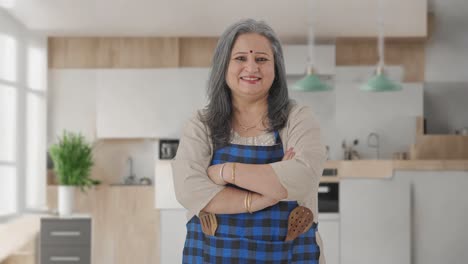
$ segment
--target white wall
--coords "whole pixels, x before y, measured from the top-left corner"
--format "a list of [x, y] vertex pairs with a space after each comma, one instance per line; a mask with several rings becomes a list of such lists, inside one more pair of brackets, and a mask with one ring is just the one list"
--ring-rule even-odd
[[[409, 151], [409, 146], [415, 142], [416, 124], [416, 116], [423, 116], [423, 85], [418, 83], [403, 83], [404, 89], [398, 92], [374, 93], [360, 91], [359, 86], [367, 80], [373, 73], [375, 67], [337, 67], [334, 79], [334, 91], [313, 93], [291, 91], [290, 96], [298, 102], [310, 106], [316, 115], [320, 123], [324, 142], [330, 146], [329, 159], [343, 159], [343, 151], [340, 145], [344, 139], [349, 145], [353, 139], [358, 139], [359, 143], [356, 149], [364, 159], [376, 159], [376, 150], [367, 146], [367, 136], [372, 132], [378, 133], [380, 138], [380, 158], [391, 159], [394, 152]], [[400, 81], [403, 73], [401, 67], [388, 67], [388, 73], [391, 79]], [[296, 79], [289, 78], [290, 87]]]

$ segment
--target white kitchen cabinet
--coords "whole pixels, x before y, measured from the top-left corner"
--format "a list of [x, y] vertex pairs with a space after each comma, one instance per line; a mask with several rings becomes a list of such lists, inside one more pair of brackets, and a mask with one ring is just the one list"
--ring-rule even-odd
[[340, 264], [340, 219], [338, 213], [320, 213], [319, 216], [319, 222], [318, 229], [321, 237], [323, 245], [322, 252], [324, 254], [325, 258], [327, 264]]
[[[284, 45], [283, 49], [286, 71], [286, 75], [304, 75], [307, 67], [308, 49], [308, 45]], [[319, 74], [325, 74], [330, 75], [334, 74], [335, 70], [335, 45], [315, 45], [314, 50], [315, 57], [314, 64]]]
[[390, 179], [353, 179], [345, 178], [340, 180], [340, 208], [341, 264], [376, 264], [391, 264], [395, 263], [404, 264], [411, 264], [411, 213], [410, 184], [405, 181], [400, 181], [394, 178]]
[[98, 70], [97, 77], [97, 100], [96, 104], [97, 118], [97, 138], [175, 138], [180, 137], [185, 122], [194, 114], [196, 110], [204, 107], [209, 68], [169, 68], [167, 69], [114, 69]]

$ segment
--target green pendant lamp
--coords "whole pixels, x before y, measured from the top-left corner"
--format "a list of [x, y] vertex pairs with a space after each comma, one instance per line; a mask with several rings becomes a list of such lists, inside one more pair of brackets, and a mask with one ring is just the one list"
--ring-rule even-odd
[[332, 87], [320, 79], [313, 65], [314, 59], [314, 34], [313, 27], [312, 14], [314, 10], [314, 5], [313, 0], [309, 0], [310, 7], [309, 17], [310, 21], [308, 27], [309, 31], [308, 38], [308, 65], [306, 73], [306, 76], [298, 81], [293, 85], [292, 89], [296, 91], [313, 92], [327, 91], [332, 90]]
[[376, 74], [372, 77], [364, 84], [359, 88], [363, 91], [376, 92], [394, 91], [398, 91], [402, 90], [402, 85], [389, 79], [384, 73], [383, 71], [383, 67], [378, 66], [380, 67], [377, 68]]
[[373, 92], [385, 92], [398, 91], [402, 90], [402, 85], [389, 79], [386, 75], [384, 71], [384, 38], [383, 29], [384, 25], [383, 20], [383, 0], [379, 0], [379, 14], [378, 19], [379, 31], [378, 44], [379, 60], [377, 68], [375, 75], [370, 78], [367, 82], [360, 87], [360, 90], [364, 91]]
[[317, 74], [315, 74], [315, 72], [312, 66], [309, 66], [307, 70], [307, 75], [303, 78], [296, 82], [293, 87], [293, 90], [300, 91], [315, 92], [332, 90], [331, 86], [321, 80]]

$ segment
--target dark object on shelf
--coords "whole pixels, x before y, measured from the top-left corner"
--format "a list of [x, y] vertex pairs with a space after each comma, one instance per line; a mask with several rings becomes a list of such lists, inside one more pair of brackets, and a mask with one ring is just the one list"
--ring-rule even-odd
[[361, 159], [359, 153], [353, 148], [359, 144], [359, 140], [357, 139], [356, 139], [352, 141], [353, 143], [353, 144], [348, 146], [346, 143], [346, 140], [343, 140], [342, 145], [342, 147], [344, 151], [344, 160], [357, 160]]
[[318, 211], [321, 213], [339, 213], [339, 183], [320, 183], [319, 185], [318, 198]]
[[163, 160], [166, 159], [172, 159], [175, 157], [179, 143], [179, 139], [162, 139], [160, 140], [159, 141], [159, 159]]
[[338, 172], [336, 168], [325, 168], [323, 171], [322, 176], [337, 176], [338, 174]]

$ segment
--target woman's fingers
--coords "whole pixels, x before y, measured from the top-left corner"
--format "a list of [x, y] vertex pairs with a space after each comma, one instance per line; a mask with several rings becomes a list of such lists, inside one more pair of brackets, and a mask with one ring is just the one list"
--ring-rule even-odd
[[285, 160], [289, 160], [293, 158], [295, 154], [295, 151], [294, 153], [293, 148], [289, 148], [285, 153], [283, 159], [282, 158], [283, 162]]

